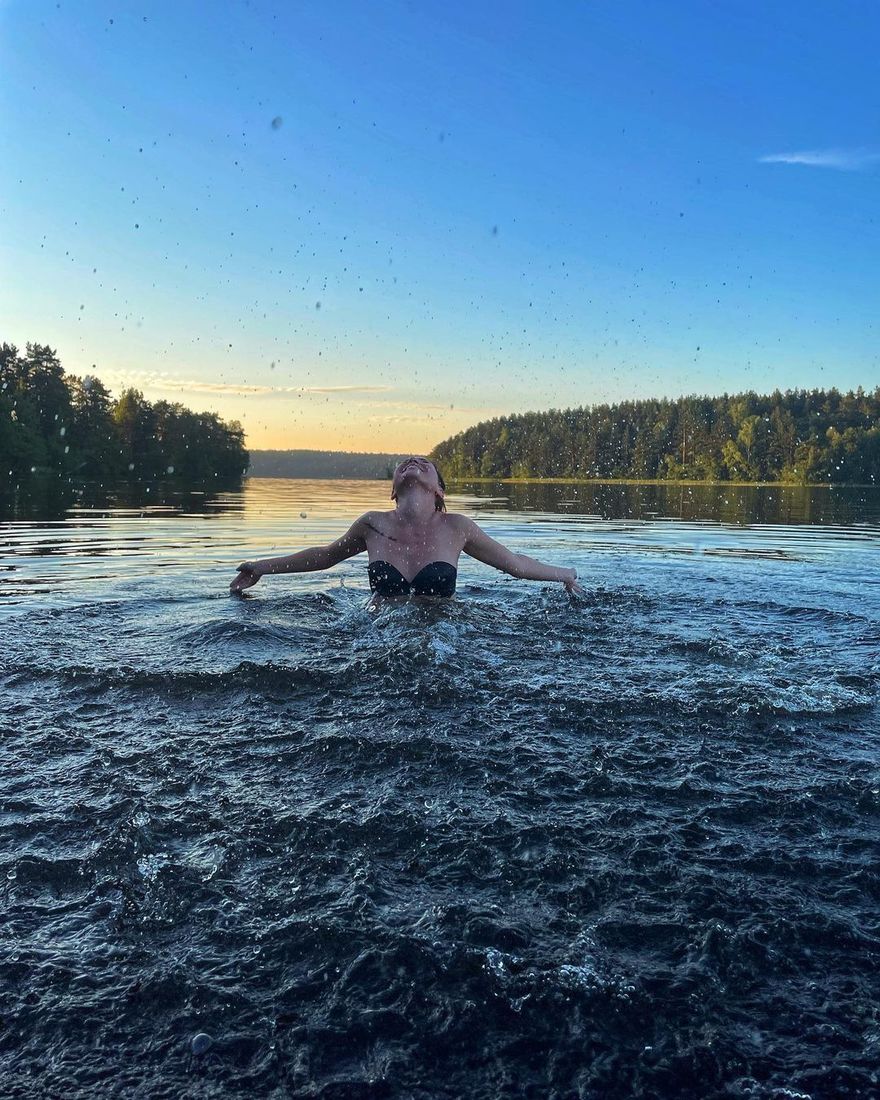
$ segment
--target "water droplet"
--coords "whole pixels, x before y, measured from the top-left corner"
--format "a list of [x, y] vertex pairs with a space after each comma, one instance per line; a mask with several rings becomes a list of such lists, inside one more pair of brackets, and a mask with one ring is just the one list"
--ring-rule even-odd
[[191, 1039], [191, 1048], [192, 1054], [198, 1057], [206, 1053], [214, 1043], [212, 1037], [205, 1033], [198, 1033]]

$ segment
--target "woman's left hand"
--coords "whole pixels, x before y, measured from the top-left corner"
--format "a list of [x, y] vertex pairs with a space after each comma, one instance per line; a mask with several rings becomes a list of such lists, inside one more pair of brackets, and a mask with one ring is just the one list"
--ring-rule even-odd
[[239, 594], [245, 589], [251, 587], [259, 581], [262, 574], [251, 562], [244, 562], [239, 566], [237, 575], [230, 584], [230, 594]]

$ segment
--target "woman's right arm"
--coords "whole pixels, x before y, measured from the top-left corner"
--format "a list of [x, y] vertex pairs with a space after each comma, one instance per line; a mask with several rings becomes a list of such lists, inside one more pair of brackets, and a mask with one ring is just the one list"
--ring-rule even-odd
[[364, 535], [365, 523], [362, 515], [342, 537], [327, 545], [307, 548], [289, 555], [244, 562], [238, 568], [238, 574], [230, 584], [230, 592], [234, 594], [253, 586], [264, 575], [324, 570], [367, 549]]

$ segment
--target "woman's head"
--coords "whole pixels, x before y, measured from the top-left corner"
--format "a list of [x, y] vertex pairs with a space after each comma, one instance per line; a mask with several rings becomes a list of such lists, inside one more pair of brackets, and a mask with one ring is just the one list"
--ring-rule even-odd
[[396, 468], [393, 475], [391, 499], [396, 501], [402, 488], [417, 486], [434, 492], [436, 511], [445, 511], [444, 497], [446, 489], [444, 480], [439, 470], [431, 460], [420, 456], [411, 456], [400, 463]]

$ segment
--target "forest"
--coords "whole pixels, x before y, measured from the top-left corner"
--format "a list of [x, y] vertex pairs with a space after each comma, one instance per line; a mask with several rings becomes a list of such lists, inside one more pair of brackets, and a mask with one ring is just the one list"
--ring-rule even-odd
[[536, 478], [686, 480], [708, 481], [878, 484], [880, 476], [880, 386], [873, 391], [793, 390], [762, 395], [751, 392], [716, 397], [690, 396], [673, 399], [649, 399], [506, 416], [480, 423], [440, 443], [430, 455], [448, 478]]
[[28, 343], [23, 356], [12, 343], [0, 344], [0, 469], [13, 479], [31, 474], [53, 472], [84, 479], [119, 480], [151, 480], [173, 478], [186, 481], [240, 478], [249, 463], [242, 428], [237, 422], [226, 423], [213, 413], [196, 413], [178, 403], [147, 401], [139, 390], [128, 388], [115, 398], [97, 377], [66, 374], [55, 351], [46, 345]]

